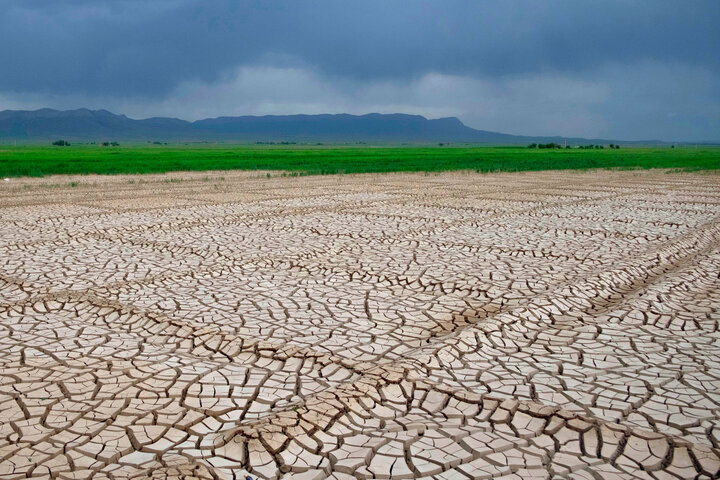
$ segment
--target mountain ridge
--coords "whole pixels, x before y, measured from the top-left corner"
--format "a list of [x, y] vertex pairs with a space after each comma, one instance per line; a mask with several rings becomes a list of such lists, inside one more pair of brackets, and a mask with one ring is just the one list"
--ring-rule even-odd
[[556, 136], [536, 136], [516, 135], [470, 128], [456, 117], [429, 119], [420, 115], [368, 113], [363, 115], [342, 114], [316, 114], [223, 116], [190, 121], [169, 117], [153, 117], [142, 119], [134, 119], [102, 109], [94, 110], [83, 108], [72, 110], [59, 110], [44, 108], [36, 110], [0, 110], [0, 142], [18, 140], [33, 142], [52, 141], [60, 138], [73, 142], [112, 141], [299, 141], [362, 142], [399, 142], [422, 143], [450, 142], [496, 144], [521, 144], [550, 142], [580, 144], [600, 143], [639, 144], [654, 144], [665, 143], [657, 140], [629, 141]]

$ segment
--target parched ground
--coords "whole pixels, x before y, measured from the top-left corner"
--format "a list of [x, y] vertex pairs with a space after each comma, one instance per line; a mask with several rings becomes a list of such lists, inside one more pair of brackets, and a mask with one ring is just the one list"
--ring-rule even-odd
[[601, 171], [588, 173], [551, 172], [516, 174], [402, 174], [284, 178], [237, 172], [136, 177], [65, 177], [0, 181], [0, 479], [35, 477], [73, 478], [182, 477], [217, 478], [351, 478], [656, 479], [719, 478], [720, 467], [720, 175]]

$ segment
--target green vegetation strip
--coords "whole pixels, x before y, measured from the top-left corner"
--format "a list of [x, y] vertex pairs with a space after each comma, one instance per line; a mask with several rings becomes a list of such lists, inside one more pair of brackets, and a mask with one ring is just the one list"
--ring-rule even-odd
[[531, 149], [519, 147], [355, 147], [330, 146], [264, 147], [241, 145], [182, 145], [105, 147], [96, 145], [67, 146], [0, 146], [0, 177], [39, 176], [54, 174], [118, 174], [241, 169], [239, 170], [282, 170], [299, 174], [326, 174], [376, 172], [474, 170], [480, 172], [504, 171], [508, 172], [525, 171], [604, 168], [629, 169], [662, 168], [689, 171], [720, 169], [720, 147], [630, 148], [595, 150], [567, 149]]

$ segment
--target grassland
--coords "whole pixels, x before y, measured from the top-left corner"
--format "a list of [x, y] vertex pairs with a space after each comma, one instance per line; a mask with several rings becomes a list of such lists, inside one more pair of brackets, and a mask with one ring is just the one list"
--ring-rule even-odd
[[90, 174], [155, 173], [174, 171], [193, 171], [238, 169], [247, 170], [281, 170], [297, 174], [323, 174], [372, 172], [473, 170], [477, 172], [607, 168], [626, 169], [666, 168], [687, 171], [720, 169], [720, 148], [629, 148], [596, 150], [566, 149], [551, 150], [516, 147], [372, 147], [314, 146], [281, 147], [238, 145], [182, 145], [101, 147], [96, 145], [75, 145], [68, 147], [38, 146], [0, 146], [0, 177], [39, 176], [54, 174]]

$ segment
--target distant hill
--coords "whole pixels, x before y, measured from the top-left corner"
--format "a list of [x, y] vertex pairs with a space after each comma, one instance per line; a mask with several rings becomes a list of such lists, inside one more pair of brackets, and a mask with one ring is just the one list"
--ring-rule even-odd
[[[418, 115], [373, 113], [365, 115], [333, 114], [309, 115], [281, 115], [221, 117], [190, 122], [174, 118], [157, 117], [137, 120], [103, 110], [82, 109], [62, 111], [50, 109], [27, 111], [0, 111], [0, 142], [14, 141], [40, 142], [64, 139], [72, 142], [131, 141], [168, 141], [315, 142], [404, 142], [413, 143], [458, 142], [494, 144], [525, 144], [535, 142], [566, 142], [574, 144], [607, 143], [611, 140], [556, 137], [518, 136], [470, 128], [456, 118], [427, 119]], [[657, 141], [639, 142], [640, 143], [663, 143]], [[632, 143], [617, 141], [613, 143]]]

